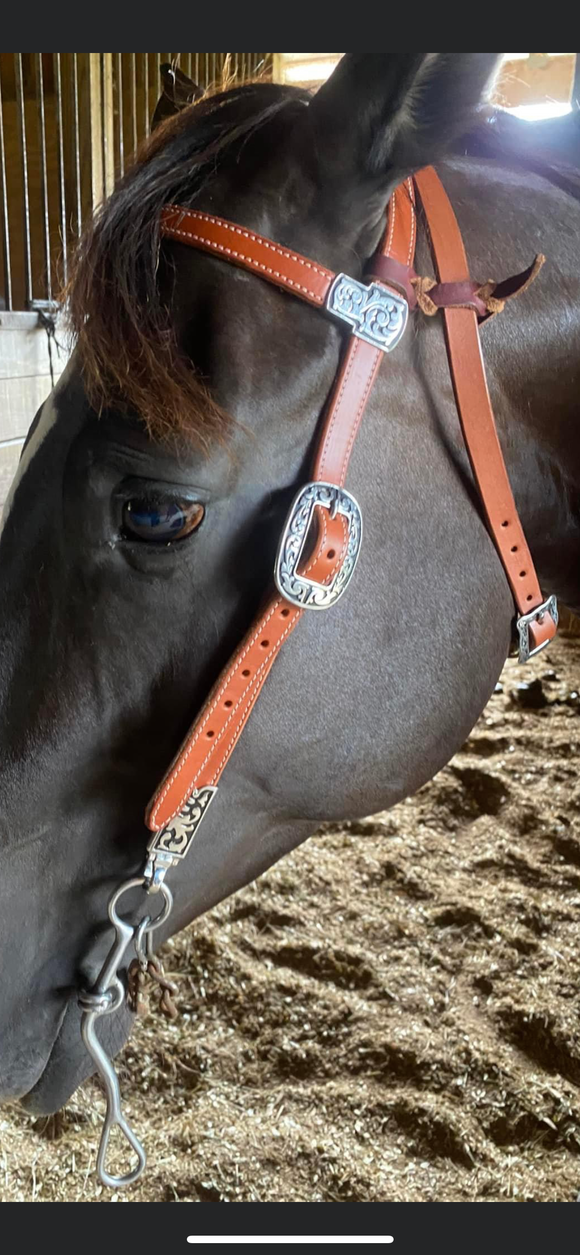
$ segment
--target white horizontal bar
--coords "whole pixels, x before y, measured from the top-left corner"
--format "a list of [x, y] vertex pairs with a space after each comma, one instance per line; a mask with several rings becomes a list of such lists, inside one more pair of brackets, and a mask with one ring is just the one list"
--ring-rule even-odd
[[289, 1244], [309, 1243], [326, 1244], [390, 1244], [395, 1241], [392, 1236], [347, 1236], [343, 1235], [326, 1237], [316, 1236], [302, 1236], [288, 1235], [275, 1237], [269, 1236], [252, 1237], [248, 1236], [235, 1237], [230, 1235], [226, 1237], [200, 1235], [198, 1236], [189, 1236], [186, 1241], [191, 1244], [226, 1244], [239, 1243], [244, 1244], [257, 1243], [264, 1244], [268, 1243]]
[[563, 102], [546, 100], [545, 102], [517, 106], [509, 108], [507, 112], [532, 122], [537, 120], [554, 117], [564, 116], [572, 111], [572, 105], [568, 102]]
[[284, 82], [291, 84], [295, 83], [318, 82], [327, 78], [335, 68], [340, 58], [334, 57], [304, 62], [294, 62], [286, 63], [283, 67]]

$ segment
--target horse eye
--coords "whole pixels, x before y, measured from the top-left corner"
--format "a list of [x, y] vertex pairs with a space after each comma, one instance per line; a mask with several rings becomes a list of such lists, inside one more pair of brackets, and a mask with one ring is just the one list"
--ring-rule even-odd
[[204, 506], [199, 502], [168, 500], [157, 500], [133, 498], [125, 502], [123, 509], [123, 532], [126, 537], [154, 543], [167, 543], [185, 538], [197, 529], [202, 522], [205, 512]]

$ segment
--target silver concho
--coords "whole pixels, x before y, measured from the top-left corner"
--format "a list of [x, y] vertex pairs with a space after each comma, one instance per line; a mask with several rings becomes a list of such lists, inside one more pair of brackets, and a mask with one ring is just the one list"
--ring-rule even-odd
[[391, 352], [400, 341], [407, 325], [408, 305], [406, 300], [377, 283], [366, 285], [344, 274], [338, 274], [328, 294], [326, 307], [328, 312], [348, 324], [355, 335], [385, 352]]
[[[359, 554], [362, 540], [362, 517], [359, 505], [351, 494], [336, 485], [322, 482], [312, 482], [302, 488], [293, 502], [278, 550], [274, 575], [278, 590], [287, 601], [303, 609], [324, 610], [335, 604], [345, 591], [353, 574]], [[342, 563], [331, 584], [327, 585], [318, 583], [297, 572], [314, 510], [316, 506], [326, 508], [334, 518], [338, 513], [346, 519], [348, 527], [348, 536], [346, 550]]]
[[217, 791], [217, 787], [205, 787], [194, 791], [177, 816], [172, 819], [166, 827], [154, 834], [149, 846], [150, 853], [164, 852], [170, 855], [175, 859], [183, 859], [187, 854], [199, 827]]

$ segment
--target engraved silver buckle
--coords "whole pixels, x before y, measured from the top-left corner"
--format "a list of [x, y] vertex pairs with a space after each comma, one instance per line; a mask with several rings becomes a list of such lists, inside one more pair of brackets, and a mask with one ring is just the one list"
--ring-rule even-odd
[[376, 282], [366, 285], [345, 274], [339, 274], [333, 282], [327, 297], [326, 308], [329, 313], [349, 325], [353, 334], [385, 352], [391, 352], [398, 344], [404, 333], [408, 318], [408, 304], [406, 300]]
[[516, 621], [519, 635], [519, 662], [523, 664], [538, 654], [552, 642], [548, 639], [530, 651], [530, 638], [529, 625], [534, 622], [542, 622], [544, 615], [548, 612], [557, 628], [559, 619], [557, 601], [556, 596], [552, 596], [528, 614], [522, 616]]
[[[302, 609], [324, 610], [335, 604], [346, 590], [354, 571], [359, 554], [362, 540], [362, 517], [359, 505], [350, 493], [334, 484], [322, 482], [311, 482], [301, 489], [293, 502], [277, 553], [274, 575], [277, 588], [286, 601]], [[334, 519], [338, 513], [346, 519], [348, 527], [346, 550], [340, 567], [330, 584], [321, 584], [297, 572], [316, 505], [327, 509]]]

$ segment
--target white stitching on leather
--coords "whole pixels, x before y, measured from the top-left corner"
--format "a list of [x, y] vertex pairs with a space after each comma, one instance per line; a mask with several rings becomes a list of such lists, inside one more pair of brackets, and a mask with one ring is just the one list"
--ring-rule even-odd
[[[283, 603], [279, 597], [275, 602], [266, 619], [262, 621], [254, 635], [240, 654], [233, 669], [229, 670], [226, 677], [218, 689], [214, 698], [203, 720], [198, 727], [196, 720], [195, 730], [191, 733], [187, 749], [180, 750], [177, 763], [166, 784], [151, 814], [151, 822], [155, 824], [158, 811], [164, 799], [175, 781], [181, 773], [202, 731], [229, 685], [236, 675], [241, 664], [278, 609]], [[231, 718], [237, 707], [233, 708]], [[237, 703], [243, 699], [243, 693]]]
[[[272, 251], [309, 269], [327, 279], [332, 279], [336, 276], [325, 268], [319, 267], [308, 259], [268, 240], [267, 237], [259, 236], [237, 225], [208, 214], [193, 210], [186, 210], [170, 203], [166, 208], [181, 214], [181, 221], [186, 216], [193, 217], [202, 221], [215, 224], [258, 244], [262, 245]], [[172, 230], [177, 228], [170, 227], [166, 229]]]
[[353, 446], [372, 385], [375, 377], [376, 369], [382, 353], [381, 349], [376, 349], [373, 362], [368, 375], [364, 393], [359, 403], [355, 421], [351, 429], [348, 445], [345, 451], [341, 470], [340, 483], [341, 487], [344, 487], [351, 451]]
[[283, 284], [302, 292], [306, 294], [318, 304], [323, 305], [325, 297], [302, 285], [292, 280], [287, 276], [278, 271], [259, 262], [255, 259], [240, 252], [206, 238], [194, 232], [180, 230], [176, 227], [167, 227], [165, 233], [172, 236], [181, 236], [186, 239], [197, 241], [210, 247], [212, 251], [218, 252], [230, 257], [237, 258], [242, 261], [251, 263], [252, 269], [257, 269], [283, 282]]
[[[349, 380], [355, 365], [355, 360], [361, 341], [355, 337], [352, 352], [349, 353], [349, 359], [338, 396], [335, 404], [332, 422], [326, 434], [324, 444], [320, 458], [316, 461], [321, 478], [325, 473], [325, 462], [333, 431], [339, 415], [345, 391]], [[334, 405], [331, 399], [331, 405]]]
[[411, 212], [411, 234], [407, 261], [407, 265], [411, 265], [414, 253], [416, 237], [416, 216], [414, 200], [414, 191], [412, 178], [408, 178], [406, 182], [409, 193]]
[[[237, 743], [244, 728], [248, 715], [256, 701], [261, 689], [262, 684], [256, 681], [252, 685], [248, 702], [242, 713], [237, 731], [226, 751], [224, 756], [215, 768], [214, 773], [211, 778], [210, 784], [220, 777]], [[291, 628], [290, 626], [280, 641], [280, 645]]]
[[[193, 780], [188, 783], [187, 789], [173, 812], [172, 817], [180, 811], [195, 785], [196, 781], [217, 748], [232, 720], [236, 716], [240, 706], [248, 694], [248, 687], [240, 695], [218, 736], [211, 746], [206, 757], [198, 767]], [[216, 703], [214, 702], [203, 723], [194, 734], [187, 752], [180, 761], [151, 818], [154, 823], [161, 803], [170, 786], [180, 773], [189, 755], [198, 741], [202, 728], [209, 718]], [[281, 645], [295, 625], [295, 620], [291, 619], [284, 632], [257, 669], [249, 687], [261, 687], [258, 683], [263, 672], [269, 661], [279, 649]], [[242, 718], [238, 732], [232, 743], [235, 745], [244, 724], [244, 720], [248, 707], [242, 712]], [[235, 672], [228, 675], [228, 680], [222, 687], [222, 693], [234, 676], [238, 668], [236, 664]], [[219, 765], [215, 768], [214, 777], [220, 774], [220, 769]], [[282, 605], [282, 600], [278, 599], [277, 606]], [[272, 617], [273, 609], [266, 622]]]
[[387, 242], [387, 253], [389, 253], [392, 245], [394, 234], [396, 211], [396, 197], [394, 192], [391, 199], [392, 210], [388, 241]]

